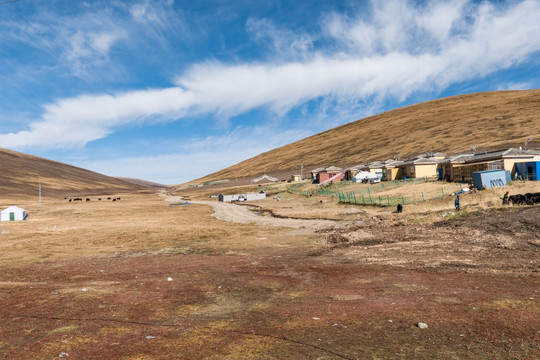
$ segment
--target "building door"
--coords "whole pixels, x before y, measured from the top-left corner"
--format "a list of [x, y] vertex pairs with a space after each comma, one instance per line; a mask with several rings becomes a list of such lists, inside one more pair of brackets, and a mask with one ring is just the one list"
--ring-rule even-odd
[[15, 214], [14, 212], [10, 212], [9, 214], [10, 218], [10, 221], [15, 221]]

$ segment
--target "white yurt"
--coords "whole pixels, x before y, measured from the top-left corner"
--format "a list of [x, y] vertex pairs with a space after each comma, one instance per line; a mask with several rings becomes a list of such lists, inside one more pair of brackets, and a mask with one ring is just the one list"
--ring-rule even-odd
[[0, 220], [3, 221], [14, 221], [23, 220], [26, 218], [26, 214], [25, 210], [16, 206], [10, 206], [0, 212]]

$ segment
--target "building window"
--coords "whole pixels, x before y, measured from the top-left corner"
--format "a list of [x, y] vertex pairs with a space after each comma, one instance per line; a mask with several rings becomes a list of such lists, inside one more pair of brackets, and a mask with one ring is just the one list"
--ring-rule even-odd
[[414, 174], [414, 165], [411, 165], [410, 168], [410, 174]]
[[488, 170], [504, 170], [504, 161], [500, 160], [502, 161], [497, 161], [488, 163]]

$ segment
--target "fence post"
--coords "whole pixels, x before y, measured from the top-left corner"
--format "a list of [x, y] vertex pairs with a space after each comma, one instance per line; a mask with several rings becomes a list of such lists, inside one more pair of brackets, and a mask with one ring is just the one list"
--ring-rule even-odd
[[384, 184], [381, 183], [381, 188], [383, 192], [384, 190]]
[[371, 198], [371, 194], [369, 186], [367, 189], [368, 195], [370, 195]]
[[422, 193], [422, 201], [425, 201], [424, 194], [422, 191], [421, 195]]
[[387, 205], [390, 206], [389, 194], [388, 196], [387, 194]]
[[370, 202], [370, 204], [373, 204], [373, 202], [371, 194], [369, 194]]
[[381, 195], [379, 195], [379, 206], [381, 206]]
[[362, 204], [365, 204], [365, 197], [363, 192], [362, 195]]
[[441, 186], [442, 196], [444, 199], [444, 188], [442, 187]]
[[405, 202], [404, 197], [402, 195], [402, 203], [404, 206]]

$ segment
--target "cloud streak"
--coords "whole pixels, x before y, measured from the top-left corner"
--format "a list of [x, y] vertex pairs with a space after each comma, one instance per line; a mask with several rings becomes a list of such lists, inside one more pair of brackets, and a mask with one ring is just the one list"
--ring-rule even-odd
[[[0, 136], [0, 144], [14, 148], [37, 146], [48, 148], [61, 147], [80, 147], [131, 124], [156, 121], [177, 121], [183, 118], [210, 115], [232, 117], [260, 108], [267, 108], [280, 116], [308, 102], [322, 99], [327, 104], [346, 104], [353, 107], [367, 99], [403, 101], [416, 92], [438, 92], [452, 84], [486, 75], [527, 60], [540, 50], [540, 38], [534, 35], [540, 33], [540, 3], [536, 1], [523, 1], [501, 9], [487, 2], [477, 5], [463, 0], [451, 7], [445, 2], [430, 2], [429, 7], [419, 7], [400, 1], [372, 1], [369, 16], [361, 15], [350, 17], [334, 14], [324, 19], [321, 30], [335, 46], [314, 46], [310, 37], [291, 35], [293, 32], [279, 31], [266, 21], [250, 19], [246, 27], [254, 33], [255, 39], [271, 39], [271, 46], [284, 49], [282, 37], [292, 36], [298, 48], [282, 50], [290, 55], [291, 51], [299, 51], [303, 55], [292, 62], [289, 56], [281, 61], [229, 64], [213, 61], [193, 65], [175, 80], [174, 86], [163, 89], [150, 89], [111, 94], [87, 95], [57, 101], [44, 106], [42, 117], [29, 125], [29, 129]], [[99, 38], [94, 42], [88, 42], [94, 51], [107, 51], [117, 38]], [[144, 7], [132, 8], [132, 15], [141, 21], [152, 21]], [[400, 16], [391, 15], [397, 11]]]

